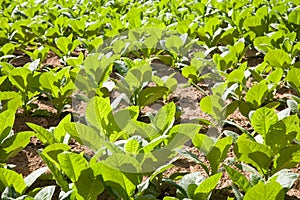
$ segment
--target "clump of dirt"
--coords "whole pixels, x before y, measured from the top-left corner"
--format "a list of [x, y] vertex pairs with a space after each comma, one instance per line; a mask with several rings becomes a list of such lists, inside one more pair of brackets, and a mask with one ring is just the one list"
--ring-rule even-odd
[[38, 149], [33, 145], [29, 145], [21, 151], [14, 157], [8, 159], [7, 164], [12, 164], [16, 166], [12, 169], [15, 171], [20, 174], [24, 177], [28, 176], [30, 173], [42, 167], [46, 166], [38, 154]]

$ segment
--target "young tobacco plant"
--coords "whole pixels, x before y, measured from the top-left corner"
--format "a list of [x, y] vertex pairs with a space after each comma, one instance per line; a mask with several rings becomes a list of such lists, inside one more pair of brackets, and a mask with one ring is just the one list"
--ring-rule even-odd
[[[14, 99], [8, 99], [8, 101], [3, 107], [0, 114], [1, 118], [0, 123], [1, 130], [0, 131], [0, 162], [4, 164], [7, 160], [7, 159], [14, 156], [20, 151], [30, 142], [30, 137], [34, 136], [34, 132], [28, 131], [20, 132], [16, 134], [15, 135], [12, 129], [15, 119], [15, 114], [17, 110], [21, 105], [22, 104], [21, 97], [19, 96], [15, 96]], [[4, 94], [0, 93], [1, 97], [2, 96], [1, 100], [5, 99], [3, 98]]]
[[31, 110], [36, 106], [32, 104], [32, 101], [36, 99], [38, 94], [39, 94], [38, 89], [40, 85], [39, 82], [40, 72], [35, 71], [34, 69], [30, 68], [32, 66], [28, 65], [29, 69], [25, 67], [19, 68], [14, 68], [12, 67], [5, 72], [7, 75], [9, 80], [12, 85], [13, 86], [17, 88], [19, 94], [21, 95], [22, 99], [22, 107], [24, 111], [24, 113], [28, 115]]
[[277, 114], [272, 108], [262, 107], [253, 112], [250, 118], [251, 124], [254, 130], [253, 134], [243, 134], [235, 141], [234, 148], [234, 152], [237, 160], [246, 164], [236, 164], [237, 168], [243, 171], [251, 172], [250, 181], [241, 173], [235, 169], [228, 166], [224, 166], [229, 176], [234, 181], [233, 189], [240, 200], [244, 195], [238, 191], [235, 185], [242, 191], [246, 193], [245, 198], [247, 199], [263, 190], [264, 188], [277, 189], [275, 194], [269, 194], [263, 199], [270, 198], [274, 198], [278, 195], [278, 199], [283, 199], [285, 192], [291, 188], [298, 175], [287, 170], [295, 166], [299, 163], [299, 157], [300, 147], [298, 143], [299, 141], [299, 118], [295, 115], [282, 115], [282, 113]]
[[136, 62], [135, 65], [129, 70], [124, 78], [116, 83], [117, 90], [125, 95], [119, 95], [126, 101], [131, 105], [143, 107], [150, 104], [154, 102], [165, 95], [168, 90], [168, 87], [161, 86], [147, 87], [152, 79], [152, 68], [148, 63], [144, 61]]
[[47, 98], [53, 103], [54, 108], [56, 108], [59, 116], [65, 107], [70, 105], [72, 101], [71, 96], [72, 92], [75, 90], [75, 86], [73, 82], [70, 74], [71, 69], [69, 66], [58, 71], [52, 69], [49, 71], [42, 73], [39, 78], [40, 87], [41, 89], [40, 90], [41, 94], [46, 94]]

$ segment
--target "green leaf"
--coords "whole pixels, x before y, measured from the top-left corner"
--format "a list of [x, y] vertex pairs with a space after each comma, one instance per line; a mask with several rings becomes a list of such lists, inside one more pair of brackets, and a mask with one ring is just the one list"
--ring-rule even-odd
[[210, 165], [212, 173], [213, 174], [217, 173], [220, 164], [226, 157], [229, 149], [232, 143], [232, 138], [230, 137], [224, 137], [226, 138], [219, 139], [213, 146], [206, 156], [210, 163]]
[[154, 122], [155, 126], [161, 134], [165, 132], [167, 130], [173, 125], [176, 109], [175, 104], [172, 102], [164, 106], [159, 110], [154, 119]]
[[102, 147], [104, 140], [96, 130], [86, 125], [79, 123], [69, 122], [71, 123], [66, 123], [64, 126], [65, 130], [77, 141], [81, 144], [87, 146], [92, 149], [97, 151], [98, 149]]
[[300, 10], [299, 8], [297, 9], [293, 9], [288, 16], [288, 22], [290, 22], [297, 25], [300, 25]]
[[271, 160], [272, 156], [272, 152], [270, 151], [268, 147], [255, 141], [249, 139], [247, 135], [241, 135], [234, 146], [234, 152], [236, 156], [240, 161], [245, 162], [249, 164], [251, 164], [259, 171], [264, 174], [267, 173]]
[[76, 180], [75, 184], [77, 191], [76, 197], [81, 200], [93, 200], [98, 198], [96, 197], [104, 191], [104, 187], [103, 183], [100, 179], [99, 176], [95, 176], [93, 171], [91, 168], [87, 168], [87, 169], [82, 170], [79, 176], [77, 182]]
[[167, 50], [171, 51], [170, 50], [174, 52], [179, 54], [180, 52], [181, 54], [180, 50], [181, 48], [184, 44], [180, 37], [173, 35], [174, 36], [167, 37], [166, 42], [165, 40], [165, 45], [167, 49]]
[[282, 68], [278, 68], [276, 69], [268, 75], [267, 80], [272, 83], [276, 83], [275, 84], [279, 83], [282, 78], [283, 74], [283, 70]]
[[42, 73], [40, 77], [39, 76], [39, 81], [41, 85], [41, 87], [45, 90], [50, 92], [54, 97], [58, 97], [59, 89], [60, 88], [56, 86], [55, 83], [56, 78], [53, 72], [51, 71], [50, 71], [46, 73]]
[[136, 138], [129, 138], [126, 142], [124, 146], [124, 148], [125, 152], [134, 154], [138, 154], [139, 151], [142, 147], [142, 145], [140, 141]]
[[78, 178], [80, 175], [81, 171], [82, 171], [88, 167], [88, 163], [87, 162], [81, 155], [74, 153], [67, 152], [65, 153], [58, 154], [58, 159], [60, 166], [62, 170], [70, 179], [73, 183], [78, 180]]
[[70, 39], [66, 37], [59, 37], [61, 38], [57, 38], [55, 41], [56, 45], [60, 51], [61, 50], [66, 56], [72, 48], [72, 43], [71, 39]]
[[5, 111], [4, 111], [0, 113], [0, 141], [2, 142], [8, 135], [10, 133], [14, 123], [15, 117], [15, 111], [14, 109], [10, 109]]
[[180, 200], [178, 198], [174, 197], [167, 196], [162, 199], [164, 200]]
[[223, 118], [222, 114], [222, 110], [224, 106], [224, 102], [220, 96], [214, 95], [209, 95], [211, 96], [207, 96], [201, 99], [200, 103], [200, 107], [202, 111], [210, 115], [216, 120], [222, 120]]
[[34, 196], [34, 199], [43, 200], [51, 200], [53, 195], [55, 191], [55, 187], [57, 186], [47, 186], [43, 188]]
[[238, 171], [228, 166], [224, 165], [223, 166], [226, 170], [230, 178], [233, 182], [235, 184], [239, 187], [242, 191], [247, 192], [248, 189], [251, 188], [251, 185], [247, 178], [241, 173]]
[[296, 115], [293, 115], [286, 117], [281, 120], [275, 124], [271, 126], [269, 130], [266, 135], [265, 140], [266, 145], [270, 146], [274, 153], [275, 154], [281, 149], [292, 143], [296, 136], [300, 131], [299, 126], [299, 120], [297, 116]]
[[278, 121], [278, 117], [275, 111], [272, 109], [264, 107], [257, 109], [250, 118], [251, 124], [256, 132], [260, 134], [264, 138], [266, 138], [266, 136], [271, 126], [277, 123]]
[[129, 200], [132, 195], [133, 195], [137, 185], [141, 182], [141, 177], [139, 163], [133, 158], [124, 154], [113, 154], [105, 160], [92, 166], [95, 175], [99, 175], [101, 174], [106, 185], [110, 186], [114, 191], [117, 196], [124, 199]]
[[58, 168], [60, 169], [59, 161], [58, 160], [57, 155], [65, 151], [71, 150], [70, 149], [70, 148], [67, 144], [59, 143], [54, 143], [44, 148], [44, 151], [43, 149], [42, 154]]
[[290, 70], [289, 71], [287, 75], [287, 78], [286, 78], [288, 82], [294, 90], [295, 89], [300, 95], [300, 69], [298, 68], [293, 68]]
[[194, 146], [196, 147], [202, 152], [206, 155], [207, 155], [214, 144], [214, 140], [208, 136], [204, 134], [196, 134], [194, 138], [192, 140]]
[[127, 18], [129, 23], [129, 27], [132, 28], [140, 28], [142, 25], [141, 17], [142, 13], [141, 14], [141, 9], [140, 9], [136, 7], [131, 7], [130, 11], [127, 14]]
[[66, 131], [64, 127], [66, 123], [72, 122], [71, 121], [71, 115], [69, 114], [67, 115], [61, 120], [57, 126], [58, 127], [55, 127], [54, 131], [53, 135], [54, 134], [55, 141], [62, 143], [64, 140], [65, 134], [66, 136]]
[[33, 130], [35, 131], [37, 136], [44, 144], [48, 143], [49, 144], [54, 144], [55, 140], [54, 135], [50, 132], [41, 126], [31, 123], [27, 122], [26, 124]]
[[186, 124], [179, 124], [172, 127], [172, 129], [166, 134], [168, 135], [166, 147], [167, 149], [172, 150], [182, 145], [188, 141], [188, 140], [192, 139], [199, 133], [200, 129], [200, 125], [194, 124], [184, 123]]
[[19, 193], [19, 194], [23, 194], [26, 188], [26, 185], [22, 177], [22, 175], [15, 172], [11, 170], [3, 168], [0, 168], [0, 191], [4, 191], [5, 188], [10, 186], [14, 187], [15, 191]]
[[0, 50], [4, 55], [12, 55], [15, 49], [16, 45], [15, 45], [11, 43], [6, 43], [8, 44], [3, 45]]
[[194, 199], [208, 199], [212, 191], [217, 185], [222, 176], [222, 173], [219, 173], [214, 175], [210, 177], [209, 177], [200, 183], [200, 184], [196, 189], [194, 193]]
[[288, 53], [287, 53], [282, 49], [276, 49], [272, 50], [269, 50], [267, 54], [265, 55], [264, 60], [269, 63], [272, 67], [279, 68], [279, 67], [284, 69], [289, 67], [291, 63], [291, 59]]
[[243, 84], [245, 81], [245, 77], [244, 72], [246, 72], [242, 69], [236, 69], [234, 70], [226, 77], [229, 82], [235, 82], [233, 83], [237, 82]]
[[255, 199], [266, 200], [283, 200], [285, 196], [283, 189], [279, 183], [275, 181], [271, 181], [271, 183], [268, 183], [264, 184], [261, 180], [260, 182], [248, 190], [245, 196], [244, 195], [244, 200], [251, 200]]
[[296, 161], [294, 161], [294, 156], [298, 154], [296, 153], [300, 153], [300, 146], [298, 145], [292, 145], [290, 146], [289, 146], [280, 150], [275, 157], [273, 161], [272, 173], [278, 172], [279, 171], [283, 169], [288, 169], [292, 168], [296, 166], [298, 162]]
[[0, 146], [0, 161], [2, 162], [6, 162], [9, 157], [13, 157], [14, 156], [26, 146], [30, 141], [30, 139], [33, 135], [34, 137], [34, 132], [28, 131], [24, 132], [20, 132], [14, 135], [13, 135], [5, 140], [4, 141]]
[[69, 185], [68, 183], [63, 176], [59, 169], [58, 169], [53, 161], [49, 159], [49, 158], [44, 152], [40, 154], [41, 157], [48, 167], [53, 175], [57, 184], [61, 187], [61, 189], [65, 192], [69, 191]]
[[27, 80], [31, 78], [28, 77], [32, 76], [32, 72], [28, 69], [24, 68], [13, 68], [15, 69], [11, 70], [8, 77], [11, 83], [17, 87], [21, 92], [26, 92], [28, 84]]
[[253, 108], [254, 109], [258, 108], [264, 101], [268, 91], [268, 87], [264, 82], [260, 82], [249, 89], [245, 97], [246, 101], [252, 104]]
[[177, 197], [186, 198], [194, 198], [194, 194], [195, 190], [200, 183], [205, 180], [205, 177], [200, 174], [202, 173], [198, 172], [192, 172], [183, 176], [181, 180], [179, 181], [178, 185], [182, 187], [186, 193], [185, 194], [183, 193], [179, 190], [177, 190]]
[[112, 109], [110, 105], [110, 101], [109, 98], [105, 98], [96, 96], [97, 97], [93, 97], [88, 103], [88, 104], [86, 108], [86, 118], [89, 124], [94, 126], [97, 127], [102, 127], [106, 124], [109, 124], [110, 117]]
[[141, 106], [146, 106], [156, 101], [164, 96], [168, 90], [168, 88], [161, 86], [157, 86], [155, 87], [148, 87], [142, 90], [139, 94], [138, 101], [138, 105]]

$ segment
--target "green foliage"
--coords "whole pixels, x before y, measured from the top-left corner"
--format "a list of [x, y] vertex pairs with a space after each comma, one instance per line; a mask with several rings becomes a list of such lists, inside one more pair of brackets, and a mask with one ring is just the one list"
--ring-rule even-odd
[[[288, 170], [300, 163], [300, 132], [299, 125], [300, 103], [300, 61], [300, 19], [299, 1], [219, 1], [215, 0], [198, 2], [174, 0], [170, 2], [157, 0], [133, 2], [129, 1], [52, 1], [41, 2], [20, 0], [15, 2], [1, 1], [0, 6], [0, 126], [0, 187], [2, 199], [96, 199], [104, 192], [117, 199], [209, 199], [220, 180], [224, 171], [232, 181], [232, 191], [237, 199], [284, 199], [285, 194], [292, 186], [298, 176]], [[180, 81], [176, 80], [177, 74], [161, 77], [153, 74], [152, 65], [162, 63], [171, 67], [188, 80], [188, 84], [198, 89], [204, 95], [199, 102], [201, 111], [209, 115], [213, 120], [197, 119], [189, 123], [178, 123], [182, 113], [177, 110], [179, 103], [169, 102]], [[37, 170], [25, 178], [10, 169], [11, 165], [6, 165], [7, 160], [26, 147], [34, 135], [44, 144], [38, 152], [48, 167]], [[32, 123], [26, 123], [33, 131], [14, 132], [15, 118], [46, 115], [53, 118], [53, 114], [38, 107], [43, 101], [55, 108], [61, 123], [49, 129]], [[172, 167], [177, 153], [201, 166], [207, 174], [207, 179], [198, 172], [174, 174], [164, 178], [164, 172]], [[76, 95], [87, 105], [84, 117], [77, 123], [69, 114], [62, 118], [66, 112], [73, 111], [72, 93], [77, 89]], [[78, 154], [71, 150], [69, 145], [70, 139], [90, 148], [95, 154], [91, 157], [83, 152]], [[179, 149], [189, 140], [204, 155], [209, 165], [187, 149]], [[177, 188], [176, 197], [167, 196], [161, 188], [164, 184], [170, 184]], [[55, 180], [56, 184], [37, 188], [34, 183], [40, 179]], [[240, 126], [232, 113], [241, 114], [249, 120], [248, 126]], [[146, 112], [156, 101], [163, 105], [155, 114]], [[213, 138], [203, 133], [206, 129], [216, 133]], [[228, 151], [233, 146], [234, 158], [228, 158]], [[50, 170], [51, 174], [45, 174], [46, 169]], [[250, 173], [249, 177], [244, 176], [244, 172]], [[148, 180], [142, 181], [146, 175]]]

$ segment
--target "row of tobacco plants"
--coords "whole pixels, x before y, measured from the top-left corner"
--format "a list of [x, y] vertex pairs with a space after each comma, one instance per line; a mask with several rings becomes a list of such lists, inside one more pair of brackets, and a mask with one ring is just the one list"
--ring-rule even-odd
[[[261, 0], [243, 1], [239, 0], [169, 1], [92, 0], [48, 1], [0, 0], [0, 98], [1, 102], [0, 125], [0, 183], [1, 199], [96, 199], [105, 194], [116, 199], [198, 199], [208, 199], [220, 183], [221, 176], [227, 174], [231, 181], [232, 193], [236, 199], [282, 200], [300, 174], [289, 171], [300, 163], [300, 132], [299, 125], [300, 103], [300, 65], [299, 61], [300, 45], [300, 1], [278, 0]], [[205, 95], [198, 104], [203, 112], [209, 115], [210, 119], [198, 119], [188, 123], [180, 123], [180, 106], [171, 101], [169, 96], [180, 85], [174, 75], [163, 77], [153, 73], [152, 63], [160, 63], [162, 67], [172, 68], [182, 74], [188, 82], [185, 87], [195, 87]], [[43, 143], [43, 148], [38, 150], [39, 155], [47, 167], [41, 168], [24, 177], [14, 171], [7, 161], [28, 145], [33, 136]], [[33, 131], [14, 132], [13, 125], [18, 116], [53, 116], [46, 110], [39, 109], [36, 103], [40, 99], [47, 100], [56, 111], [56, 117], [61, 119], [58, 125], [49, 129], [33, 123], [26, 124]], [[172, 167], [179, 155], [191, 159], [207, 173], [203, 176], [198, 173], [176, 173], [166, 178], [162, 174]], [[93, 156], [71, 151], [69, 140], [74, 140], [93, 151]], [[187, 140], [191, 140], [193, 145], [205, 156], [207, 162], [203, 162], [197, 156], [181, 147]], [[234, 111], [249, 119], [250, 127], [242, 127], [229, 117]], [[141, 113], [143, 108], [158, 101], [164, 104], [155, 114]], [[176, 188], [176, 192], [169, 195], [160, 193], [160, 186], [166, 182]], [[77, 102], [86, 103], [85, 113], [74, 113], [65, 115], [66, 110], [76, 110]], [[48, 55], [58, 55], [61, 64], [55, 67], [45, 61]], [[34, 187], [34, 183], [45, 177], [54, 185]], [[208, 136], [204, 130], [212, 128], [218, 132], [217, 137]], [[222, 129], [225, 125], [238, 128], [229, 130]], [[18, 65], [20, 59], [28, 59], [25, 63]], [[234, 157], [227, 157], [229, 151], [233, 151]]]

